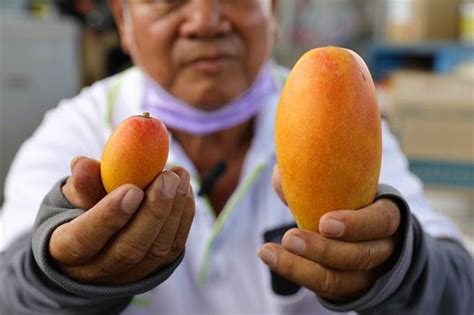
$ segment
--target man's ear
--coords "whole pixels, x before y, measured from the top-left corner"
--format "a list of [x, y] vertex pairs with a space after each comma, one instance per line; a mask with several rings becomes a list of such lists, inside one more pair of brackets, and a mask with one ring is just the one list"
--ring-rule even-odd
[[112, 13], [119, 32], [121, 45], [122, 49], [126, 54], [130, 54], [130, 39], [125, 28], [125, 18], [124, 14], [129, 14], [124, 11], [130, 8], [124, 8], [121, 0], [107, 0]]

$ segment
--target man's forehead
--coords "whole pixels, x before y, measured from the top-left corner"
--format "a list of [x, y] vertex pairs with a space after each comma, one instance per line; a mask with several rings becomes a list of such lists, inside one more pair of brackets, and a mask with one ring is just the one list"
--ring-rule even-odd
[[[252, 0], [263, 5], [266, 7], [270, 8], [271, 6], [272, 0]], [[213, 1], [232, 2], [236, 2], [236, 3], [243, 0], [211, 0]], [[127, 4], [128, 2], [128, 0], [121, 0], [119, 1], [123, 4]], [[180, 0], [184, 2], [198, 1], [199, 0]], [[164, 0], [154, 0], [157, 2], [167, 2]], [[133, 0], [132, 3], [135, 1], [136, 3], [137, 1], [138, 0]]]
[[[272, 0], [245, 0], [248, 1], [252, 1], [256, 3], [254, 4], [260, 4], [260, 8], [261, 8], [263, 13], [267, 16], [269, 16], [273, 15], [273, 8], [272, 4], [273, 4]], [[141, 3], [139, 2], [144, 2], [144, 0], [120, 0], [124, 9], [124, 11], [128, 11], [127, 6], [134, 4]], [[245, 1], [243, 0], [175, 0], [178, 1], [188, 2], [203, 1], [220, 1], [228, 3], [233, 3], [238, 4], [239, 1]], [[159, 2], [167, 2], [167, 0], [155, 0], [153, 1]], [[152, 4], [154, 2], [152, 1], [151, 1]]]

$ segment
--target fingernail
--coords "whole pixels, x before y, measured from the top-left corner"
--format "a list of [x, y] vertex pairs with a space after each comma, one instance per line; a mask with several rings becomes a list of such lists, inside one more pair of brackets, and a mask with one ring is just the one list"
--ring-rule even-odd
[[343, 235], [345, 227], [345, 224], [340, 221], [330, 218], [326, 218], [323, 222], [321, 229], [323, 233], [328, 235], [337, 237]]
[[268, 248], [264, 247], [259, 251], [258, 256], [262, 259], [264, 263], [272, 267], [276, 265], [277, 258], [276, 253], [272, 250]]
[[177, 191], [181, 194], [186, 194], [188, 190], [189, 180], [188, 176], [184, 175], [182, 176], [180, 176], [180, 183], [177, 189]]
[[131, 213], [135, 212], [142, 200], [144, 195], [143, 191], [138, 189], [132, 188], [125, 195], [122, 200], [121, 204], [121, 208], [124, 212]]
[[171, 180], [171, 176], [175, 176], [168, 173], [164, 173], [162, 176], [162, 188], [164, 193], [169, 196], [174, 196], [177, 188], [176, 182]]
[[286, 247], [291, 250], [298, 254], [303, 253], [303, 252], [305, 248], [305, 241], [301, 238], [295, 235], [290, 235], [286, 243], [285, 242], [285, 247]]
[[82, 156], [77, 156], [73, 158], [70, 164], [70, 170], [72, 174], [73, 171], [75, 166], [79, 160], [84, 159], [84, 157]]
[[194, 191], [193, 191], [191, 183], [189, 183], [187, 190], [187, 196], [191, 196], [190, 197], [194, 196]]

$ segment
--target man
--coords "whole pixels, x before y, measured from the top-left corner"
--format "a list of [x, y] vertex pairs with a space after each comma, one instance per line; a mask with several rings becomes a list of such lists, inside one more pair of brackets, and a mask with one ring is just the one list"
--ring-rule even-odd
[[[286, 73], [268, 61], [275, 36], [275, 1], [253, 0], [125, 1], [111, 0], [110, 4], [120, 31], [123, 49], [130, 53], [137, 67], [120, 75], [98, 83], [49, 113], [38, 130], [19, 152], [8, 178], [2, 222], [5, 226], [6, 245], [0, 275], [4, 288], [0, 296], [3, 313], [27, 314], [327, 314], [342, 312], [437, 314], [467, 314], [473, 312], [471, 259], [459, 243], [459, 232], [450, 222], [430, 210], [423, 196], [419, 181], [408, 172], [405, 160], [385, 125], [381, 181], [401, 190], [381, 185], [375, 203], [357, 211], [337, 209], [321, 218], [319, 233], [289, 227], [294, 223], [289, 210], [285, 205], [274, 155], [273, 128], [276, 101]], [[102, 148], [113, 127], [127, 117], [145, 110], [161, 119], [170, 130], [171, 144], [168, 168], [145, 191], [127, 183], [106, 196], [100, 182], [99, 163]], [[282, 244], [264, 244], [264, 235], [269, 241], [282, 238]], [[218, 179], [211, 175], [222, 165]], [[69, 178], [69, 162], [74, 155]]]

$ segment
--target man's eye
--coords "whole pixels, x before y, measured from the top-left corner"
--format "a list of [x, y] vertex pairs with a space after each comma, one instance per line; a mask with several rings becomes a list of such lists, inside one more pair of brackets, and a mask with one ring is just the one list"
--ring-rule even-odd
[[177, 8], [189, 1], [190, 0], [141, 0], [143, 5], [145, 5], [151, 10], [153, 10], [153, 12], [168, 12]]
[[188, 0], [155, 0], [151, 2], [153, 2], [157, 4], [176, 5], [181, 4], [187, 1]]

